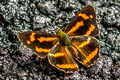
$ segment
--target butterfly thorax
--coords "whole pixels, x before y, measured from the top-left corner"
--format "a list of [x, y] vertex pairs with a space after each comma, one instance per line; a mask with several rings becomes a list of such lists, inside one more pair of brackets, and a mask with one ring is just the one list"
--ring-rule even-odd
[[68, 46], [72, 43], [71, 42], [69, 38], [65, 32], [64, 32], [60, 29], [59, 28], [56, 32], [57, 36], [58, 37], [61, 44], [64, 45]]

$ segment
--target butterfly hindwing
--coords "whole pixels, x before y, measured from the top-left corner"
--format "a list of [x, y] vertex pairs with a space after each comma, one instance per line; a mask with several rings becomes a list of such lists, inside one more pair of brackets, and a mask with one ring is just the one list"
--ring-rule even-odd
[[83, 35], [86, 36], [97, 36], [98, 34], [98, 29], [96, 23], [96, 16], [95, 11], [93, 7], [89, 5], [90, 6], [88, 6], [84, 8], [74, 17], [73, 18], [71, 21], [66, 27], [64, 33], [65, 31], [68, 35], [73, 36]]
[[77, 49], [78, 53], [74, 52], [72, 54], [75, 59], [79, 62], [83, 64], [85, 66], [89, 67], [90, 66], [98, 59], [99, 55], [99, 44], [97, 40], [93, 37], [83, 36], [75, 36], [70, 38], [72, 39], [71, 42], [72, 40], [72, 45]]
[[53, 47], [51, 51], [48, 55], [48, 59], [51, 65], [62, 71], [66, 73], [72, 73], [79, 70], [78, 64], [77, 64], [73, 58], [71, 53], [69, 49], [69, 47], [72, 47], [70, 46], [65, 46], [64, 44], [64, 46], [58, 43], [59, 44], [57, 44]]
[[18, 34], [18, 37], [21, 42], [25, 45], [30, 48], [34, 51], [36, 55], [42, 58], [44, 58], [50, 51], [53, 46], [56, 42], [57, 41], [57, 37], [54, 35], [53, 35], [46, 33], [42, 33], [38, 31], [34, 32], [35, 31], [31, 32], [23, 32]]

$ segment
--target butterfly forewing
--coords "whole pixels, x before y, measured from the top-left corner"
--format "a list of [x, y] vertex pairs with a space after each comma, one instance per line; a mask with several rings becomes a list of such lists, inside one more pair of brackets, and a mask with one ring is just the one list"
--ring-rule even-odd
[[99, 55], [99, 44], [97, 40], [93, 37], [83, 36], [76, 36], [72, 37], [72, 38], [71, 42], [72, 40], [72, 44], [78, 51], [78, 53], [74, 52], [72, 54], [77, 61], [81, 63], [85, 66], [89, 67], [90, 66], [98, 59]]
[[78, 64], [76, 63], [72, 56], [71, 52], [68, 47], [72, 47], [70, 46], [64, 46], [58, 43], [59, 44], [57, 44], [53, 47], [51, 52], [49, 53], [48, 58], [49, 61], [51, 65], [66, 73], [72, 73], [79, 70]]
[[70, 23], [66, 26], [65, 31], [69, 36], [75, 36], [79, 35], [90, 36], [97, 36], [98, 34], [98, 29], [96, 23], [96, 16], [94, 8], [92, 6], [88, 6], [84, 8], [74, 17], [73, 18]]
[[36, 55], [42, 58], [44, 58], [50, 51], [53, 46], [57, 41], [57, 37], [54, 35], [53, 35], [46, 33], [42, 33], [37, 31], [35, 32], [23, 32], [18, 34], [18, 37], [21, 42], [25, 45], [32, 49], [35, 53]]

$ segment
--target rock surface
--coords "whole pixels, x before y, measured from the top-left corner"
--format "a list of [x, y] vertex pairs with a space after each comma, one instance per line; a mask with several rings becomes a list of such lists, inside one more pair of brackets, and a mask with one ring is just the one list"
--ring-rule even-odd
[[[70, 79], [81, 80], [79, 79], [86, 80], [94, 80], [99, 79], [110, 80], [114, 79], [115, 80], [119, 80], [120, 78], [120, 1], [106, 0], [101, 0], [97, 1], [93, 0], [58, 0], [54, 1], [44, 0], [1, 0], [0, 3], [0, 14], [1, 18], [0, 23], [0, 79], [3, 80], [15, 80], [13, 79], [22, 80], [48, 80], [55, 79], [59, 80], [63, 79], [66, 80]], [[96, 11], [98, 28], [99, 28], [100, 32], [99, 36], [97, 38], [100, 42], [101, 49], [100, 52], [100, 59], [91, 67], [87, 69], [83, 67], [81, 67], [80, 71], [70, 75], [71, 76], [66, 76], [63, 72], [59, 71], [51, 66], [47, 60], [47, 58], [43, 59], [41, 59], [34, 55], [32, 51], [24, 46], [19, 44], [20, 43], [17, 38], [17, 34], [22, 31], [31, 31], [38, 30], [44, 32], [51, 33], [55, 34], [55, 30], [59, 28], [64, 28], [70, 21], [75, 14], [86, 5], [92, 5], [95, 7]]]

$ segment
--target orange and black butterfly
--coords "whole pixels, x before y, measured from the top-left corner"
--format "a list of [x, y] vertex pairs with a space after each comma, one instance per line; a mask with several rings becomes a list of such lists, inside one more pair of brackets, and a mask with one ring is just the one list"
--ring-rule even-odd
[[31, 31], [19, 33], [18, 36], [19, 40], [25, 45], [32, 49], [35, 53], [35, 54], [41, 58], [45, 58], [47, 55], [50, 64], [60, 70], [66, 73], [72, 73], [76, 71], [79, 71], [79, 68], [78, 63], [80, 63], [87, 67], [91, 66], [99, 57], [99, 42], [93, 37], [96, 37], [97, 36], [99, 31], [98, 30], [96, 23], [96, 16], [95, 11], [93, 7], [89, 5], [90, 6], [88, 6], [84, 8], [78, 13], [77, 14], [66, 27], [64, 31], [63, 31], [60, 29], [59, 28], [56, 32], [56, 35], [45, 33], [38, 31]]

